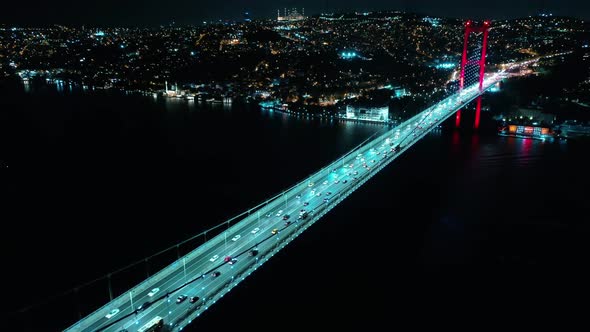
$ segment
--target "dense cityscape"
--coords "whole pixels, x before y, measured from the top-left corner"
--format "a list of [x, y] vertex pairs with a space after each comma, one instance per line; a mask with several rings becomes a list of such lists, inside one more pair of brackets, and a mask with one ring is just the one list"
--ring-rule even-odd
[[[243, 22], [206, 22], [199, 26], [177, 26], [173, 24], [156, 28], [120, 28], [51, 26], [46, 28], [2, 27], [0, 35], [0, 74], [6, 79], [15, 78], [25, 80], [43, 79], [68, 85], [74, 84], [93, 89], [118, 89], [168, 97], [203, 100], [207, 102], [227, 103], [237, 98], [260, 102], [267, 106], [300, 113], [336, 115], [344, 113], [347, 105], [362, 107], [389, 107], [389, 120], [399, 120], [413, 114], [425, 105], [445, 95], [456, 76], [461, 55], [464, 20], [439, 18], [396, 11], [317, 15], [306, 18], [295, 9], [286, 11], [274, 20], [252, 20], [246, 17]], [[544, 106], [558, 104], [570, 110], [590, 106], [590, 36], [589, 24], [579, 19], [543, 14], [539, 16], [492, 22], [486, 65], [489, 72], [505, 63], [566, 52], [576, 52], [572, 57], [579, 65], [561, 89], [552, 93], [542, 93], [520, 101], [518, 107], [540, 109], [555, 113], [555, 109]], [[551, 69], [564, 64], [564, 58], [554, 58], [537, 64], [528, 74], [541, 75], [551, 73]], [[535, 116], [537, 123], [543, 117]]]
[[[529, 280], [545, 272], [583, 276], [587, 229], [583, 215], [587, 212], [587, 146], [590, 142], [590, 21], [548, 13], [509, 19], [450, 18], [399, 10], [311, 13], [299, 8], [277, 8], [275, 18], [255, 18], [245, 10], [240, 20], [206, 20], [193, 25], [170, 23], [153, 27], [73, 24], [31, 25], [0, 24], [0, 169], [33, 169], [28, 179], [15, 177], [14, 206], [26, 220], [42, 220], [38, 224], [16, 221], [3, 254], [9, 268], [9, 308], [3, 312], [12, 331], [119, 332], [209, 331], [234, 320], [247, 329], [260, 309], [261, 331], [278, 330], [289, 313], [298, 331], [320, 321], [319, 327], [330, 330], [337, 320], [344, 331], [350, 322], [392, 324], [391, 306], [416, 307], [400, 313], [421, 316], [422, 303], [432, 301], [443, 308], [449, 298], [433, 295], [440, 288], [451, 293], [472, 282], [461, 291], [481, 293], [504, 274]], [[451, 269], [448, 284], [434, 285]], [[476, 281], [456, 280], [473, 272]]]

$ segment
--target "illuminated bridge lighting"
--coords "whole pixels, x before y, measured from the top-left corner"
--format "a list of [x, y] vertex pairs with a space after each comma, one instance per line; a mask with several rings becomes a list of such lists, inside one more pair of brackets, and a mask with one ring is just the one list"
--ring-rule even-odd
[[[483, 82], [483, 89], [479, 89], [479, 82], [465, 86], [461, 92], [447, 97], [394, 127], [385, 127], [345, 154], [303, 180], [273, 197], [229, 220], [204, 232], [207, 241], [152, 275], [65, 330], [65, 332], [119, 332], [132, 326], [140, 326], [136, 331], [145, 332], [160, 324], [170, 326], [170, 332], [180, 331], [187, 323], [195, 319], [264, 263], [370, 179], [461, 108], [471, 102], [506, 76], [504, 72], [487, 75]], [[200, 298], [193, 303], [189, 298], [195, 296]], [[180, 294], [187, 294], [188, 298], [179, 298]], [[534, 132], [524, 127], [523, 132]], [[115, 311], [115, 316], [105, 317]], [[191, 241], [203, 234], [197, 234]]]

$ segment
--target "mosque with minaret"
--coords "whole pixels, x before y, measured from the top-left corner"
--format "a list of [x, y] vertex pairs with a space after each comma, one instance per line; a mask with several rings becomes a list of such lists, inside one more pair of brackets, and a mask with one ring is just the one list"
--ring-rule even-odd
[[280, 10], [277, 10], [277, 21], [282, 22], [290, 22], [303, 20], [306, 18], [304, 8], [302, 8], [301, 13], [296, 10], [298, 9], [294, 8], [293, 8], [289, 11], [285, 8], [281, 17], [280, 12]]

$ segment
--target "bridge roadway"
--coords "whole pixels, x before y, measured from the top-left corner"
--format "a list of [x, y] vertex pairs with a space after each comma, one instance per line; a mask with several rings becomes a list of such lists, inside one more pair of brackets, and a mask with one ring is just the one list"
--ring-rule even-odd
[[[448, 97], [395, 127], [354, 149], [315, 174], [253, 210], [243, 219], [156, 274], [65, 330], [69, 332], [90, 331], [137, 331], [147, 322], [156, 316], [161, 316], [170, 331], [177, 331], [190, 322], [303, 231], [430, 131], [482, 93], [478, 90], [478, 83]], [[506, 76], [502, 71], [488, 76], [484, 81], [484, 91]], [[182, 303], [175, 303], [180, 294], [188, 296]], [[299, 218], [302, 209], [307, 211], [307, 217]], [[236, 262], [224, 261], [227, 256], [234, 258]], [[197, 302], [191, 303], [190, 297], [198, 297]], [[249, 255], [253, 249], [257, 250], [256, 256]], [[160, 289], [154, 294], [148, 294], [155, 288]], [[106, 318], [112, 310], [115, 315]], [[215, 272], [221, 273], [215, 277]]]

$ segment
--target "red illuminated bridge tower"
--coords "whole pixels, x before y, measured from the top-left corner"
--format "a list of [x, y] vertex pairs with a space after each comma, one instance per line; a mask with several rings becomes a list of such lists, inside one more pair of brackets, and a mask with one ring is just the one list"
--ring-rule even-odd
[[[476, 67], [479, 72], [478, 78], [479, 82], [479, 90], [482, 91], [484, 77], [485, 61], [488, 34], [490, 27], [490, 22], [486, 20], [482, 24], [478, 25], [471, 21], [469, 19], [465, 24], [464, 45], [460, 71], [459, 92], [463, 89], [465, 82], [466, 68], [471, 68]], [[483, 35], [481, 47], [481, 52], [479, 56], [476, 54], [468, 54], [468, 43], [471, 34]], [[474, 125], [475, 130], [479, 127], [481, 107], [481, 95], [477, 97], [477, 104]], [[455, 124], [456, 128], [460, 126], [461, 110], [458, 110], [456, 114]]]

